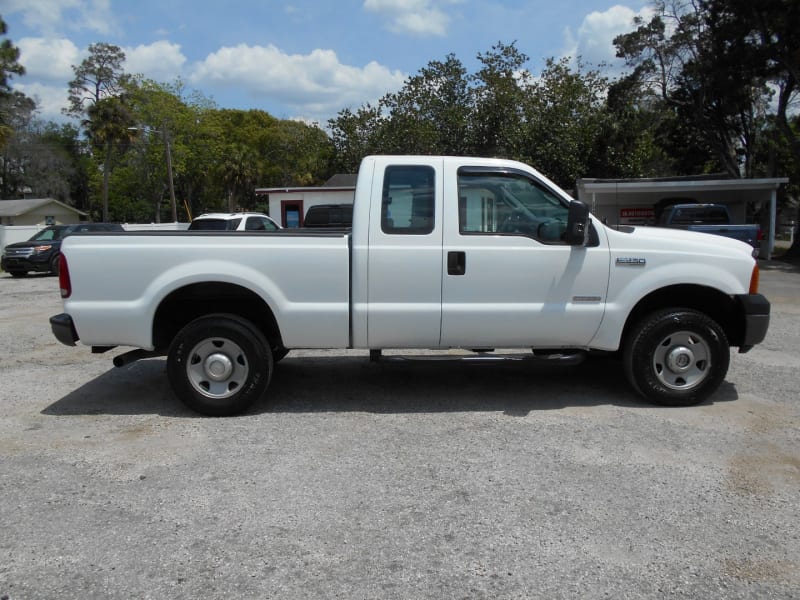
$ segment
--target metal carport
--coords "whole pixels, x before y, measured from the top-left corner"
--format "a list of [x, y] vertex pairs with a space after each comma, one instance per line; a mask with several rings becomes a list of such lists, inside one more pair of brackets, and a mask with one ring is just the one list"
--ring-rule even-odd
[[695, 177], [640, 179], [580, 179], [577, 183], [577, 198], [587, 204], [595, 216], [611, 226], [620, 225], [654, 225], [654, 206], [662, 199], [691, 200], [703, 203], [717, 203], [727, 205], [735, 223], [753, 222], [752, 215], [757, 212], [761, 215], [757, 220], [765, 230], [765, 242], [761, 248], [761, 258], [770, 258], [775, 245], [777, 203], [777, 192], [780, 186], [788, 182], [788, 178], [726, 179], [719, 176], [701, 176]]

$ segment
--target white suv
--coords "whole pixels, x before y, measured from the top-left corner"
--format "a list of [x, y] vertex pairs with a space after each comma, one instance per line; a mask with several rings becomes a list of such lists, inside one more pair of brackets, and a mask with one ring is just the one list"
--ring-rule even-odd
[[278, 224], [265, 214], [241, 212], [242, 213], [205, 213], [193, 219], [188, 229], [190, 231], [274, 231], [282, 228]]

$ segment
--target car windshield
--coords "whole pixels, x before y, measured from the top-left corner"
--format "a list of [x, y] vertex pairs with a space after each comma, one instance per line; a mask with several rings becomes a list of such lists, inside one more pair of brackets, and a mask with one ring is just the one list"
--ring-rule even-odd
[[188, 228], [191, 231], [215, 231], [236, 230], [242, 219], [220, 219], [210, 218], [208, 219], [198, 219], [193, 221]]
[[67, 231], [67, 227], [51, 227], [43, 230], [34, 235], [29, 241], [47, 241], [60, 240]]

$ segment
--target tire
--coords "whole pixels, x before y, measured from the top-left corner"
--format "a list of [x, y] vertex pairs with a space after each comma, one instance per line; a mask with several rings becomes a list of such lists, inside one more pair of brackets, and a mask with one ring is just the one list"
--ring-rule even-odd
[[50, 261], [49, 265], [50, 269], [50, 272], [56, 276], [58, 276], [60, 271], [60, 267], [61, 257], [60, 253], [54, 256]]
[[18, 278], [27, 277], [28, 273], [27, 271], [8, 271], [9, 274], [14, 278]]
[[634, 325], [627, 338], [623, 353], [623, 362], [627, 378], [637, 392], [653, 403], [670, 406], [688, 406], [702, 402], [718, 388], [727, 373], [730, 359], [730, 349], [725, 333], [717, 323], [706, 315], [692, 309], [675, 308], [653, 312]]
[[206, 416], [229, 416], [243, 412], [264, 395], [269, 385], [273, 369], [273, 361], [270, 346], [263, 334], [250, 321], [231, 314], [215, 314], [198, 318], [187, 325], [177, 334], [170, 347], [167, 360], [167, 373], [173, 392], [190, 408]]

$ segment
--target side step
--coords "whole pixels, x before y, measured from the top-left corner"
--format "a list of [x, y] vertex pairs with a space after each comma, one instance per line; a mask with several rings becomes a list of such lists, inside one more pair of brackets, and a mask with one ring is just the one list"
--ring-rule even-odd
[[533, 351], [529, 353], [500, 353], [477, 351], [472, 355], [434, 354], [406, 355], [383, 355], [381, 349], [371, 349], [369, 358], [371, 362], [387, 361], [398, 362], [402, 361], [413, 362], [494, 362], [502, 361], [509, 362], [517, 362], [528, 361], [540, 363], [571, 365], [581, 364], [586, 359], [586, 352], [582, 350], [544, 351]]

